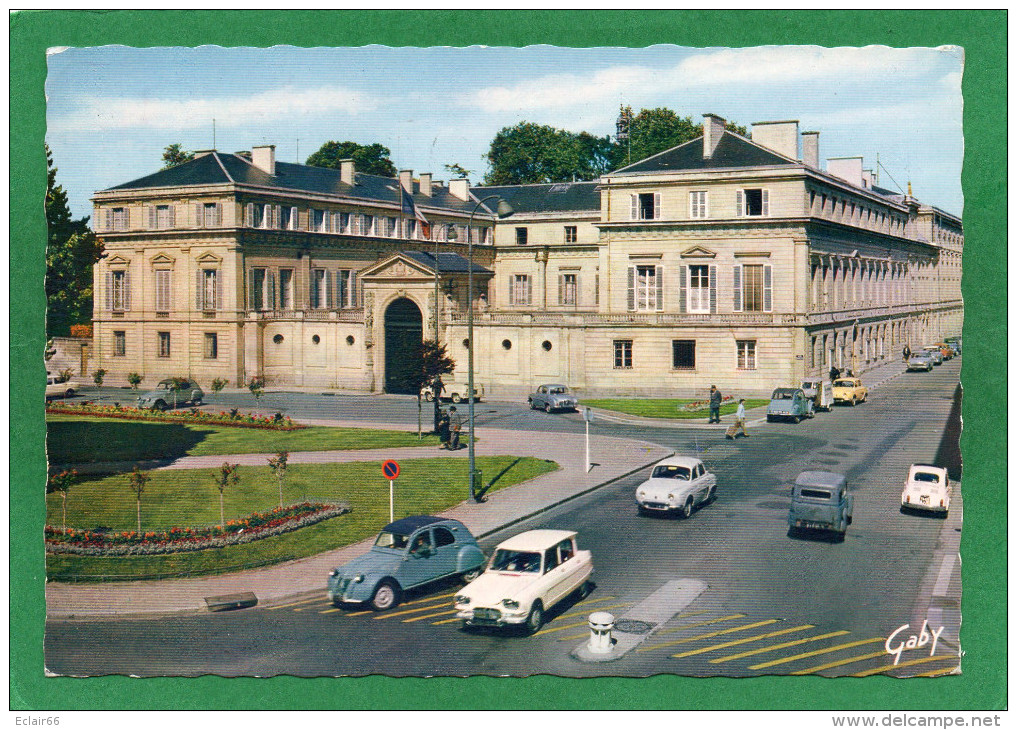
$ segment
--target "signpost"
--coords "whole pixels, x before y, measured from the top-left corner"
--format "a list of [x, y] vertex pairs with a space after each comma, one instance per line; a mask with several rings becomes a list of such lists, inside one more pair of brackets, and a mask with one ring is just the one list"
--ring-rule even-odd
[[398, 463], [393, 460], [385, 460], [382, 464], [382, 471], [384, 476], [389, 480], [390, 488], [390, 522], [394, 522], [394, 480], [398, 477], [400, 470]]
[[586, 474], [592, 469], [592, 466], [590, 452], [590, 441], [589, 426], [592, 419], [592, 410], [587, 406], [584, 410], [584, 418], [586, 429]]

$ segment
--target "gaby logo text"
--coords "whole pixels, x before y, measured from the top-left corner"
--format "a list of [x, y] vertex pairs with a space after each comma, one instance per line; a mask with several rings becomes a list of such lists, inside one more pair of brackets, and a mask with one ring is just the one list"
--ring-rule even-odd
[[888, 636], [885, 643], [886, 652], [894, 656], [894, 665], [898, 665], [903, 651], [926, 646], [931, 642], [930, 656], [934, 656], [939, 637], [944, 630], [943, 626], [929, 632], [928, 621], [924, 621], [919, 634], [912, 634], [905, 640], [896, 638], [910, 628], [909, 624], [902, 625]]

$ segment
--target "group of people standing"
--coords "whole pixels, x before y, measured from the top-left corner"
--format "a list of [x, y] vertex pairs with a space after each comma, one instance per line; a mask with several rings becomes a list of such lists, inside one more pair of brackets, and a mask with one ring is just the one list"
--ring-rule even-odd
[[[740, 435], [748, 437], [745, 427], [745, 398], [739, 400], [737, 409], [735, 415], [735, 424], [727, 429], [726, 438], [733, 440], [740, 430]], [[720, 412], [723, 397], [716, 385], [711, 385], [710, 391], [709, 408], [709, 416], [708, 423], [721, 423]]]
[[458, 450], [460, 446], [459, 442], [463, 424], [463, 417], [458, 412], [456, 407], [452, 406], [446, 411], [442, 410], [438, 420], [437, 432], [441, 443], [440, 449], [454, 450]]

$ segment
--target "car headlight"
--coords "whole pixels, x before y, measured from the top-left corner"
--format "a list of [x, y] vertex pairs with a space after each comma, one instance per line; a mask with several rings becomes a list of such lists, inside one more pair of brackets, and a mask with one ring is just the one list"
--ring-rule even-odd
[[513, 609], [518, 609], [520, 605], [518, 601], [511, 599], [503, 599], [502, 603], [506, 608]]
[[362, 574], [358, 574], [357, 576], [353, 578], [353, 583], [360, 583], [364, 581], [365, 576]]
[[455, 605], [468, 605], [470, 602], [470, 597], [463, 595], [456, 595], [454, 601]]

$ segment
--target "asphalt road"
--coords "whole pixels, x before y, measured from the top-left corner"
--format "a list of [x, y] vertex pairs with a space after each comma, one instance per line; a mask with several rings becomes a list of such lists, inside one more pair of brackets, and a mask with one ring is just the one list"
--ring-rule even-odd
[[[876, 391], [864, 405], [834, 409], [802, 424], [766, 424], [750, 430], [751, 438], [728, 441], [717, 431], [600, 425], [604, 432], [655, 441], [683, 453], [699, 453], [718, 478], [719, 499], [686, 520], [638, 516], [632, 492], [645, 473], [626, 479], [482, 541], [486, 550], [509, 534], [540, 527], [575, 529], [582, 547], [594, 553], [596, 590], [580, 605], [560, 607], [542, 631], [532, 637], [460, 630], [450, 607], [455, 583], [410, 594], [399, 608], [382, 614], [332, 609], [319, 589], [281, 605], [232, 612], [120, 621], [48, 622], [46, 638], [47, 669], [58, 674], [222, 675], [490, 675], [641, 676], [664, 673], [698, 676], [808, 673], [832, 676], [871, 672], [902, 676], [948, 671], [957, 665], [956, 624], [946, 628], [933, 656], [928, 645], [905, 652], [896, 668], [884, 648], [885, 637], [904, 624], [915, 625], [900, 637], [916, 633], [930, 601], [930, 575], [939, 589], [959, 585], [959, 568], [939, 570], [952, 531], [960, 529], [958, 494], [950, 520], [900, 514], [899, 497], [908, 465], [935, 462], [955, 394], [960, 364], [955, 360], [927, 373], [905, 374]], [[619, 615], [674, 578], [695, 578], [709, 587], [681, 614], [664, 624], [635, 651], [614, 662], [589, 665], [569, 656], [586, 636], [586, 616], [598, 609]], [[846, 473], [855, 496], [854, 520], [843, 543], [787, 537], [789, 483], [805, 468]], [[306, 417], [312, 408], [334, 409], [331, 417], [372, 404], [373, 420], [395, 420], [411, 399], [278, 395], [278, 403]], [[478, 416], [502, 427], [577, 430], [584, 426], [574, 414], [549, 416], [510, 404], [483, 404]]]

